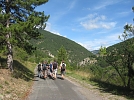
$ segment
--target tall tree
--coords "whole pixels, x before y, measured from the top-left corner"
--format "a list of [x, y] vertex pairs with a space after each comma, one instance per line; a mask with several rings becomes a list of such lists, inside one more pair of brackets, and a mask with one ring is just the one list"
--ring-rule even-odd
[[66, 61], [64, 62], [68, 63], [68, 58], [66, 50], [64, 47], [65, 46], [61, 46], [58, 52], [58, 63], [62, 62], [60, 61]]
[[46, 25], [45, 22], [48, 20], [49, 16], [45, 16], [44, 12], [39, 12], [35, 10], [36, 7], [46, 3], [48, 0], [11, 0], [0, 0], [0, 46], [3, 48], [7, 47], [7, 65], [10, 70], [13, 71], [13, 49], [12, 51], [13, 46], [19, 46], [17, 47], [22, 48], [25, 50], [29, 53], [31, 53], [34, 48], [29, 42], [30, 39], [35, 38], [33, 39], [38, 39], [40, 35], [39, 31], [38, 31], [37, 27], [40, 29], [44, 29]]
[[[123, 42], [119, 44], [121, 45], [120, 46], [119, 48], [115, 48], [111, 51], [108, 51], [106, 55], [106, 59], [109, 64], [113, 66], [120, 77], [123, 83], [123, 85], [129, 89], [131, 88], [131, 81], [133, 77], [134, 79], [134, 26], [132, 24], [128, 24], [124, 26], [124, 31], [122, 35], [118, 37], [120, 38], [119, 39]], [[134, 10], [134, 6], [132, 9]]]
[[[121, 57], [123, 65], [123, 66], [127, 68], [127, 73], [128, 79], [127, 80], [127, 84], [126, 84], [128, 89], [132, 88], [131, 87], [131, 80], [134, 76], [134, 67], [133, 69], [134, 63], [134, 50], [133, 52], [134, 48], [134, 28], [133, 24], [128, 24], [124, 26], [124, 32], [121, 37], [119, 35], [119, 39], [122, 41], [126, 41], [122, 44], [122, 52], [120, 53], [122, 53]], [[134, 7], [132, 7], [133, 12], [134, 11]]]
[[102, 57], [106, 55], [106, 47], [101, 46], [101, 49], [100, 47], [99, 52], [100, 56], [102, 56]]

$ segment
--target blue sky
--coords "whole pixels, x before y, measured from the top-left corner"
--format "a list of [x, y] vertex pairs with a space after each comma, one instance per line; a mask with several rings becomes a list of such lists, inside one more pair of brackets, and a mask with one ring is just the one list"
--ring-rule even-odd
[[124, 30], [123, 28], [126, 23], [131, 24], [133, 24], [134, 13], [132, 12], [132, 8], [134, 5], [134, 0], [50, 0], [45, 4], [36, 8], [37, 11], [44, 11], [45, 15], [50, 15], [50, 17], [47, 22], [47, 26], [45, 30], [47, 30], [53, 33], [58, 35], [63, 36], [80, 44], [84, 47], [90, 51], [94, 50], [98, 50], [101, 46], [103, 46], [107, 47], [117, 43], [121, 42], [118, 38], [118, 36], [122, 34]]

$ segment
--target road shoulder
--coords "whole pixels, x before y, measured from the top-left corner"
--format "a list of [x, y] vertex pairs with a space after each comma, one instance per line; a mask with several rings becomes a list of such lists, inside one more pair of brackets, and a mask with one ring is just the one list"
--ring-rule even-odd
[[121, 96], [110, 94], [112, 93], [108, 93], [100, 91], [100, 88], [96, 86], [93, 86], [84, 82], [82, 82], [72, 77], [68, 76], [67, 75], [66, 79], [71, 82], [77, 86], [78, 86], [77, 90], [78, 88], [79, 92], [81, 92], [81, 94], [85, 96], [88, 100], [127, 100], [127, 99]]

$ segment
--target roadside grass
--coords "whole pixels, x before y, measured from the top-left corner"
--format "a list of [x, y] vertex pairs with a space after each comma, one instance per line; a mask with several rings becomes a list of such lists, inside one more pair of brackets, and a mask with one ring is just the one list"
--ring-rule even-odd
[[23, 64], [19, 62], [16, 60], [14, 60], [14, 71], [12, 75], [12, 76], [16, 78], [20, 78], [26, 81], [29, 81], [33, 79], [34, 77], [34, 72], [35, 64], [28, 62], [23, 63]]
[[68, 70], [66, 71], [66, 75], [67, 77], [71, 77], [75, 79], [77, 80], [75, 81], [77, 81], [82, 85], [84, 85], [84, 83], [89, 84], [95, 86], [97, 86], [97, 82], [91, 81], [90, 82], [91, 74], [83, 71], [77, 70], [72, 70], [74, 71]]
[[14, 60], [13, 67], [14, 67], [14, 71], [12, 72], [10, 72], [8, 68], [6, 66], [6, 60], [5, 58], [1, 58], [0, 61], [1, 59], [0, 63], [1, 61], [0, 68], [0, 100], [25, 100], [25, 99], [29, 93], [33, 83], [34, 74], [34, 70], [36, 65], [35, 63], [27, 62], [28, 61], [24, 62], [21, 62], [17, 60]]
[[87, 88], [91, 88], [88, 86], [84, 84], [89, 84], [93, 86], [95, 88], [99, 90], [100, 92], [105, 93], [109, 93], [115, 95], [121, 96], [126, 98], [128, 100], [134, 100], [134, 90], [129, 91], [125, 88], [121, 86], [117, 86], [100, 80], [95, 80], [91, 74], [84, 71], [74, 70], [73, 71], [67, 70], [66, 75], [68, 76], [66, 77], [71, 77], [76, 79], [80, 84], [86, 86]]
[[128, 99], [126, 100], [134, 100], [134, 90], [130, 89], [132, 90], [128, 90], [127, 88], [120, 86], [119, 86], [112, 84], [102, 81], [98, 80], [94, 80], [95, 83], [96, 81], [97, 85], [98, 83], [99, 89], [101, 92], [106, 92], [111, 93], [115, 95], [123, 96], [124, 97]]

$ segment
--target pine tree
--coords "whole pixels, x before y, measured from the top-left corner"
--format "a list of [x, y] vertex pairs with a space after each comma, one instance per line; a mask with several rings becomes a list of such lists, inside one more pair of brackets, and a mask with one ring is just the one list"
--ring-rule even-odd
[[102, 57], [106, 55], [106, 47], [101, 46], [101, 49], [100, 47], [99, 52], [100, 56], [102, 56]]
[[35, 10], [36, 7], [46, 3], [48, 0], [11, 0], [0, 0], [0, 48], [4, 49], [6, 46], [7, 50], [7, 65], [10, 70], [13, 71], [13, 52], [12, 50], [13, 46], [19, 46], [17, 47], [22, 48], [25, 50], [29, 53], [31, 53], [32, 52], [34, 48], [29, 42], [29, 40], [35, 38], [33, 39], [38, 39], [40, 35], [40, 34], [38, 31], [37, 27], [40, 29], [44, 29], [46, 25], [43, 23], [46, 22], [48, 20], [49, 16], [45, 16], [44, 12], [39, 12]]
[[67, 59], [68, 59], [67, 53], [65, 48], [63, 47], [65, 46], [61, 46], [58, 52], [58, 63], [61, 63], [61, 61], [66, 61], [64, 62], [68, 63]]

